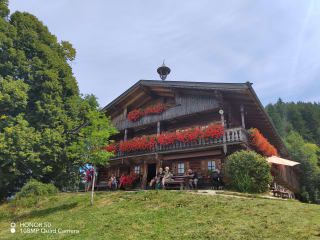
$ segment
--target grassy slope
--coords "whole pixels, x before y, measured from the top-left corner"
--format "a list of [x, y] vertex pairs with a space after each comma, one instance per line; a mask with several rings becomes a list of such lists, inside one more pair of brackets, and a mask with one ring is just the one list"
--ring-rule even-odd
[[[127, 192], [97, 193], [94, 207], [89, 206], [89, 194], [61, 194], [42, 200], [38, 208], [20, 208], [14, 209], [7, 204], [0, 206], [0, 239], [320, 239], [320, 206], [300, 203], [295, 201], [285, 201], [254, 198], [239, 198], [223, 196], [207, 196], [191, 194], [186, 192], [154, 191], [146, 192]], [[50, 222], [53, 228], [76, 229], [80, 230], [80, 234], [33, 234], [9, 233], [9, 225], [10, 221], [23, 222]]]

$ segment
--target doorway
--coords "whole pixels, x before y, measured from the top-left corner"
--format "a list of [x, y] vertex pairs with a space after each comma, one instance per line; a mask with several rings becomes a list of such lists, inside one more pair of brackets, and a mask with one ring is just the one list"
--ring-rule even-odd
[[156, 175], [156, 164], [148, 164], [147, 180], [147, 182], [150, 182], [152, 178], [154, 178]]

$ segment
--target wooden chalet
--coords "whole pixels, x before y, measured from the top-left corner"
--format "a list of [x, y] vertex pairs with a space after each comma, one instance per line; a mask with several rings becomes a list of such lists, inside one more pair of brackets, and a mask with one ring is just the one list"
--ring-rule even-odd
[[[141, 187], [144, 188], [149, 181], [153, 178], [160, 167], [169, 166], [175, 176], [183, 173], [190, 168], [197, 172], [204, 182], [209, 178], [210, 172], [217, 168], [223, 172], [224, 164], [228, 155], [240, 149], [252, 149], [247, 130], [251, 128], [257, 128], [277, 150], [280, 156], [286, 157], [288, 153], [281, 139], [253, 89], [251, 83], [223, 83], [201, 82], [168, 81], [154, 80], [140, 80], [126, 91], [103, 108], [107, 116], [111, 117], [112, 122], [120, 133], [113, 137], [114, 142], [123, 142], [144, 136], [159, 136], [164, 133], [183, 131], [197, 127], [204, 129], [211, 124], [224, 126], [224, 131], [221, 137], [214, 139], [204, 139], [188, 142], [176, 142], [162, 146], [156, 142], [147, 149], [139, 151], [117, 151], [107, 167], [99, 169], [99, 181], [107, 180], [112, 174], [119, 176], [126, 174], [136, 174], [141, 176]], [[158, 113], [153, 112], [140, 116], [136, 116], [135, 120], [128, 119], [128, 115], [134, 111], [148, 109], [160, 104], [163, 108]], [[296, 182], [285, 182], [293, 191], [297, 191], [298, 186]]]

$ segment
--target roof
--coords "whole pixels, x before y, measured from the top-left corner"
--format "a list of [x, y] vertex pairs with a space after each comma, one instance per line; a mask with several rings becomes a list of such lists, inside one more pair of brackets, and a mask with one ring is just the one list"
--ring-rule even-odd
[[300, 163], [293, 161], [282, 158], [276, 156], [272, 156], [272, 157], [267, 158], [267, 160], [269, 163], [281, 165], [290, 166], [292, 167], [297, 165], [300, 164]]
[[115, 105], [122, 101], [134, 90], [140, 87], [154, 87], [179, 88], [198, 89], [213, 90], [223, 89], [228, 90], [232, 90], [247, 89], [250, 84], [249, 82], [245, 83], [222, 83], [204, 82], [200, 82], [178, 81], [172, 81], [152, 80], [140, 80], [137, 82], [124, 92], [103, 108], [103, 110], [107, 111], [108, 110]]

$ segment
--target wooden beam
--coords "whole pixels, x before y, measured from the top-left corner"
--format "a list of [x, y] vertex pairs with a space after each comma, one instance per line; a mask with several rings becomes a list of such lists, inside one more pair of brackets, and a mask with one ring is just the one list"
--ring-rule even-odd
[[141, 184], [141, 188], [144, 189], [146, 188], [147, 184], [147, 166], [148, 168], [147, 162], [145, 159], [143, 162], [143, 175]]
[[157, 135], [160, 135], [161, 131], [160, 126], [160, 121], [158, 121], [157, 124]]
[[185, 153], [179, 154], [165, 155], [163, 156], [163, 160], [171, 160], [180, 159], [187, 158], [185, 159], [198, 157], [211, 156], [215, 156], [220, 155], [222, 154], [221, 150], [214, 150], [212, 151], [205, 151], [197, 152]]
[[151, 96], [149, 97], [154, 98], [158, 95], [156, 94], [152, 91], [151, 92], [150, 88], [142, 85], [140, 85], [140, 87], [145, 94]]
[[244, 108], [242, 104], [240, 107], [241, 119], [242, 127], [245, 128], [245, 123]]
[[131, 105], [145, 94], [143, 91], [138, 94], [134, 95], [135, 96], [131, 98], [126, 104], [126, 106], [127, 106]]

